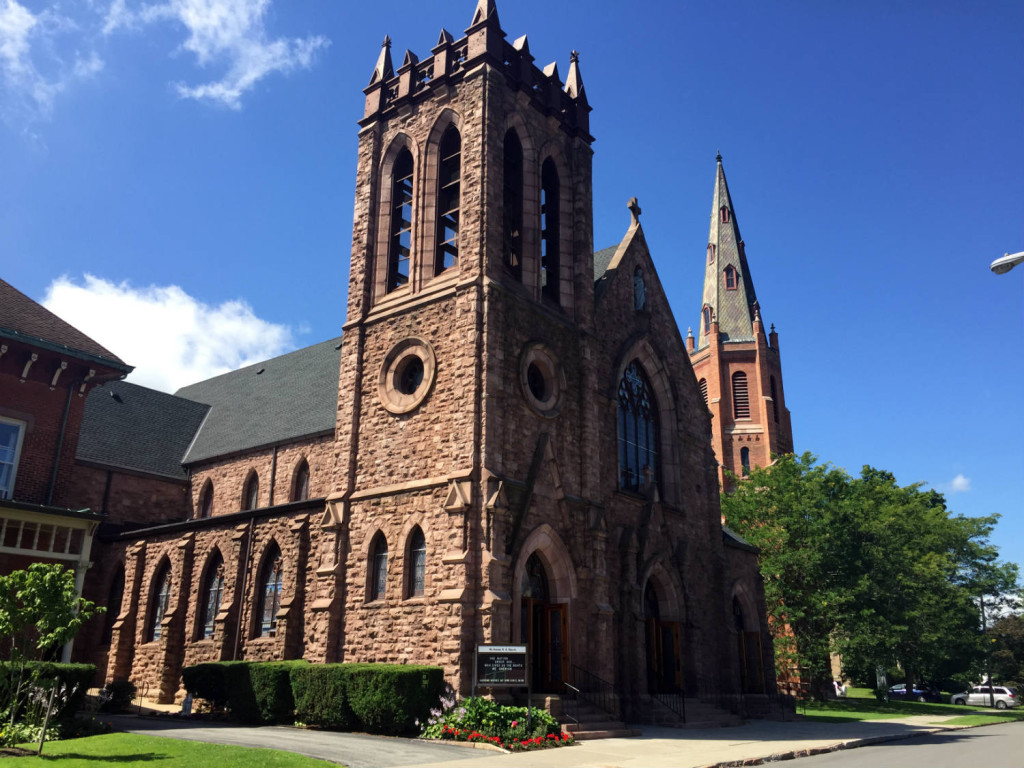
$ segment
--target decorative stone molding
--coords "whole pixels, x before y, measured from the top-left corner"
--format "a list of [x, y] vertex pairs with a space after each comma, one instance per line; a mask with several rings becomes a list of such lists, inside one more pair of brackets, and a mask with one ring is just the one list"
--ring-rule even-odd
[[552, 418], [558, 415], [561, 409], [566, 388], [565, 375], [555, 356], [547, 346], [541, 343], [536, 342], [526, 345], [520, 357], [520, 386], [525, 400], [534, 411], [545, 418]]
[[436, 372], [436, 360], [432, 346], [426, 341], [417, 337], [409, 337], [397, 343], [386, 356], [380, 370], [378, 386], [378, 392], [381, 403], [386, 410], [393, 414], [400, 415], [410, 412], [422, 403], [431, 390]]

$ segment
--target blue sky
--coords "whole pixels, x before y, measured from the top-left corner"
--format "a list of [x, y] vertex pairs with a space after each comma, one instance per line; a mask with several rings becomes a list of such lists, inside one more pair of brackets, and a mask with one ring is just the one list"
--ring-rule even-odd
[[[894, 2], [569, 3], [504, 0], [497, 8], [510, 40], [527, 33], [538, 66], [556, 60], [563, 78], [575, 48], [593, 112], [595, 247], [617, 243], [628, 225], [627, 199], [639, 197], [645, 233], [680, 327], [697, 326], [716, 154], [720, 149], [765, 321], [778, 328], [796, 445], [856, 474], [864, 463], [892, 471], [901, 483], [922, 482], [945, 492], [951, 509], [969, 515], [1001, 513], [995, 537], [1006, 557], [1024, 565], [1024, 290], [1024, 267], [997, 278], [987, 264], [1005, 252], [1024, 251], [1024, 3]], [[393, 37], [396, 65], [406, 48], [427, 57], [443, 25], [459, 38], [472, 16], [473, 2], [360, 4], [308, 0], [0, 0], [0, 276], [78, 325], [139, 368], [134, 380], [166, 389], [338, 334], [344, 318], [354, 188], [356, 133], [366, 86], [385, 33]]]

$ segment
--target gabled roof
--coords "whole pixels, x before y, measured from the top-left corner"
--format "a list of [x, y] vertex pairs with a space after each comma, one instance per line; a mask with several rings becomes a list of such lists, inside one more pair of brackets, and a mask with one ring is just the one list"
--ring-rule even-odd
[[179, 389], [176, 396], [210, 405], [210, 410], [182, 461], [187, 464], [313, 435], [332, 432], [335, 427], [340, 359], [340, 337], [338, 337]]
[[18, 340], [27, 344], [41, 346], [88, 359], [95, 359], [121, 371], [127, 372], [133, 369], [107, 349], [0, 278], [0, 336]]
[[87, 397], [76, 455], [76, 460], [184, 480], [187, 476], [181, 461], [209, 409], [207, 405], [123, 381], [113, 381], [93, 389]]

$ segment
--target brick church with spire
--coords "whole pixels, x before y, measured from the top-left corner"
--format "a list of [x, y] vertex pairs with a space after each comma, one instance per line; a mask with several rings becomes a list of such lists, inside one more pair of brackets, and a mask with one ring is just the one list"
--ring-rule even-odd
[[719, 460], [718, 475], [723, 488], [728, 489], [733, 477], [744, 477], [753, 466], [767, 466], [774, 456], [793, 452], [790, 412], [785, 405], [778, 335], [773, 325], [766, 334], [735, 211], [726, 181], [721, 155], [718, 155], [705, 265], [700, 324], [697, 338], [688, 332], [687, 348], [702, 397], [712, 415], [712, 447]]
[[538, 68], [526, 36], [507, 41], [494, 0], [479, 0], [463, 37], [442, 30], [428, 57], [405, 51], [397, 70], [386, 38], [368, 85], [358, 132], [358, 158], [347, 311], [333, 339], [181, 389], [172, 396], [122, 381], [107, 381], [87, 397], [66, 504], [102, 513], [85, 595], [110, 609], [76, 641], [75, 658], [96, 662], [105, 680], [130, 677], [162, 701], [181, 700], [181, 667], [203, 661], [306, 658], [311, 661], [437, 664], [461, 694], [472, 689], [474, 648], [487, 643], [529, 645], [531, 685], [551, 705], [572, 690], [602, 694], [623, 719], [673, 721], [714, 703], [754, 713], [775, 691], [773, 656], [755, 550], [720, 524], [720, 470], [760, 462], [791, 445], [775, 333], [765, 336], [721, 163], [718, 167], [699, 340], [685, 339], [676, 325], [641, 224], [639, 204], [631, 199], [624, 238], [611, 248], [593, 249], [591, 111], [575, 51], [563, 80], [555, 63]]

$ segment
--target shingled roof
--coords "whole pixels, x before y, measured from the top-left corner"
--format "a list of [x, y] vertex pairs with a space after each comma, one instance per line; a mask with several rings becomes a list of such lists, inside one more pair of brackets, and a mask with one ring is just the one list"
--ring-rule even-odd
[[104, 347], [0, 278], [0, 335], [26, 343], [39, 345], [90, 359], [97, 359], [118, 370], [127, 372], [133, 369]]
[[123, 381], [112, 381], [101, 387], [94, 388], [87, 397], [76, 455], [76, 460], [184, 480], [187, 476], [181, 461], [209, 409], [207, 405]]
[[340, 357], [339, 337], [179, 389], [175, 396], [210, 405], [210, 410], [182, 462], [188, 464], [312, 435], [332, 432], [335, 427]]

